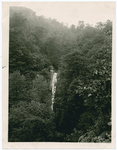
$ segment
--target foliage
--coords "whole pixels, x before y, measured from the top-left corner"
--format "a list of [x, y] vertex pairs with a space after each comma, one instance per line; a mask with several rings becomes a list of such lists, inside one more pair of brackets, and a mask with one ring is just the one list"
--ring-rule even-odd
[[[111, 114], [111, 60], [112, 44], [111, 37], [112, 39], [111, 30], [112, 30], [110, 21], [107, 21], [107, 23], [103, 25], [103, 29], [94, 28], [90, 27], [85, 27], [80, 38], [80, 43], [78, 43], [78, 50], [73, 51], [62, 58], [58, 82], [56, 94], [55, 104], [56, 120], [56, 126], [58, 131], [66, 133], [69, 135], [75, 127], [78, 131], [82, 131], [85, 135], [85, 133], [93, 130], [97, 137], [104, 131], [109, 133], [111, 129], [107, 123], [109, 122]], [[89, 41], [91, 46], [89, 48]], [[95, 32], [95, 37], [93, 36]], [[108, 27], [108, 31], [106, 30]]]
[[[80, 142], [111, 142], [111, 87], [112, 43], [112, 22], [108, 20], [104, 23], [98, 22], [94, 28], [88, 24], [85, 25], [83, 21], [79, 21], [77, 28], [73, 24], [70, 28], [65, 26], [54, 19], [48, 19], [41, 16], [36, 16], [32, 10], [20, 7], [10, 7], [9, 48], [9, 141], [28, 142], [35, 141]], [[57, 74], [57, 82], [54, 103], [54, 111], [51, 110], [51, 75], [50, 71], [52, 67], [52, 65]]]
[[9, 141], [11, 142], [15, 141], [16, 142], [26, 142], [47, 141], [51, 141], [53, 140], [54, 132], [53, 117], [54, 115], [52, 110], [44, 104], [38, 103], [40, 102], [31, 101], [30, 103], [22, 102], [18, 103], [18, 105], [14, 107], [10, 108], [9, 125]]
[[27, 83], [26, 78], [23, 74], [22, 76], [19, 71], [14, 71], [14, 73], [10, 74], [9, 79], [9, 103], [11, 107], [12, 105], [16, 104], [23, 99], [24, 101], [28, 100], [28, 81]]
[[105, 143], [110, 143], [111, 141], [111, 133], [107, 132], [103, 132], [101, 135], [97, 136], [96, 137], [94, 131], [89, 131], [91, 132], [87, 132], [84, 136], [83, 134], [79, 139], [78, 142], [87, 142], [100, 143], [98, 142], [102, 143], [100, 142]]

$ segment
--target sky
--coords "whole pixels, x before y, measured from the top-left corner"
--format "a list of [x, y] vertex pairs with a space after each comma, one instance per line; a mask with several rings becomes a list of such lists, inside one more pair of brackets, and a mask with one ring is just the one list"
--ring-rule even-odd
[[[112, 2], [37, 2], [33, 3], [35, 2], [28, 3], [30, 2], [24, 3], [22, 2], [17, 5], [29, 8], [36, 12], [36, 15], [40, 16], [41, 15], [45, 16], [47, 18], [55, 19], [60, 22], [62, 22], [66, 25], [67, 23], [69, 27], [70, 26], [73, 24], [77, 26], [79, 21], [84, 21], [85, 25], [87, 23], [94, 26], [98, 22], [106, 22], [109, 18], [109, 20], [113, 21], [115, 12], [115, 4]], [[14, 6], [17, 4], [12, 3], [10, 4]]]

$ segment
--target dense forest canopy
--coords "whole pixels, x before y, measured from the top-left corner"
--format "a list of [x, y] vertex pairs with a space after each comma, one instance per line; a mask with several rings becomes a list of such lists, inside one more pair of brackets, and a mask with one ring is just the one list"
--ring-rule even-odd
[[[81, 21], [78, 22], [78, 26], [72, 25], [68, 27], [59, 22], [54, 19], [48, 19], [43, 16], [36, 16], [34, 12], [28, 8], [18, 7], [10, 7], [9, 48], [9, 142], [64, 142], [111, 142], [111, 88], [112, 44], [112, 23], [109, 19], [106, 23], [98, 22], [95, 27], [94, 27]], [[54, 101], [54, 110], [51, 109], [52, 98], [51, 89], [51, 67], [57, 74], [57, 78], [56, 91]]]

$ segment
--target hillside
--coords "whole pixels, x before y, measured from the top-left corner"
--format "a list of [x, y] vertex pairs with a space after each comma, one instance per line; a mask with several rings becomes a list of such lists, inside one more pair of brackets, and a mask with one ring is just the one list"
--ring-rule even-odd
[[[43, 16], [36, 16], [34, 12], [27, 8], [19, 7], [10, 7], [9, 48], [9, 142], [111, 142], [111, 87], [112, 43], [112, 23], [109, 19], [104, 23], [100, 22], [94, 27], [81, 21], [80, 20], [77, 27], [74, 26], [68, 27], [59, 22], [54, 19], [46, 18]], [[51, 109], [52, 99], [51, 83], [52, 79], [50, 70], [53, 69], [57, 74], [56, 92], [55, 94], [53, 110]]]

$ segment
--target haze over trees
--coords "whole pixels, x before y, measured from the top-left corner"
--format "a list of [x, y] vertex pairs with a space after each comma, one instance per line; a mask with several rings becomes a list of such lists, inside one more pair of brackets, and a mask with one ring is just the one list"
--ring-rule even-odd
[[[48, 19], [41, 16], [36, 16], [32, 10], [21, 7], [10, 7], [9, 48], [9, 134], [8, 138], [9, 142], [84, 142], [111, 142], [111, 88], [112, 44], [112, 23], [109, 19], [104, 23], [98, 22], [94, 28], [80, 20], [77, 27], [73, 25], [70, 27], [65, 26], [54, 19]], [[51, 86], [51, 72], [50, 72], [52, 65], [57, 75], [57, 80], [55, 97], [54, 102], [54, 110], [51, 109], [52, 97], [50, 84]]]

